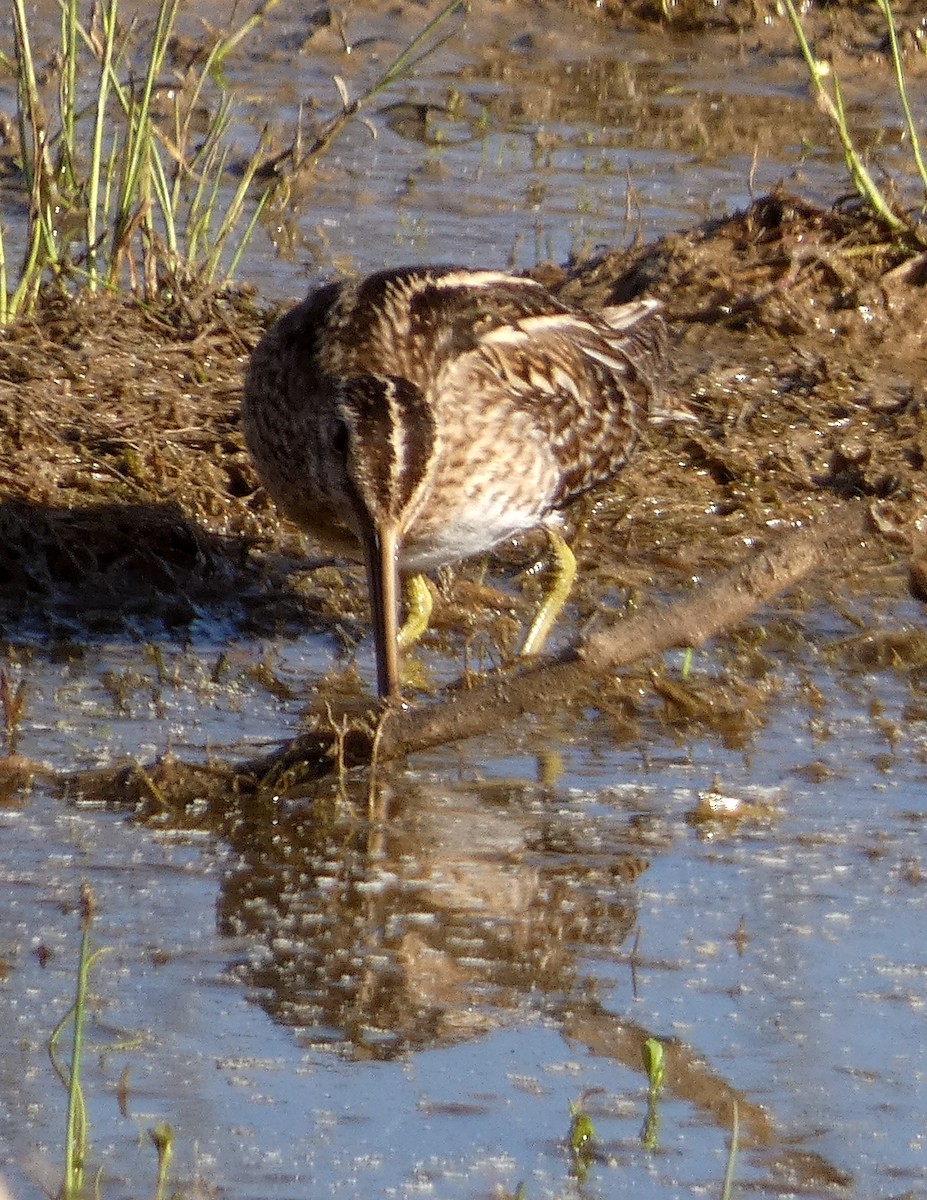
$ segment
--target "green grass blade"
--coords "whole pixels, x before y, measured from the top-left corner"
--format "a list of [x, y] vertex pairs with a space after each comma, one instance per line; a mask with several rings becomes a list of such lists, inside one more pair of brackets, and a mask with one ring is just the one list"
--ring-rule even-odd
[[841, 144], [845, 162], [855, 189], [877, 215], [893, 229], [900, 231], [910, 228], [893, 210], [870, 175], [855, 147], [849, 130], [838, 79], [834, 74], [834, 97], [830, 95], [823, 82], [827, 72], [812, 51], [793, 0], [783, 0], [788, 18], [791, 24], [807, 67], [813, 91], [821, 108], [832, 122]]
[[89, 172], [86, 234], [88, 261], [88, 286], [94, 291], [98, 282], [98, 216], [100, 205], [100, 182], [105, 181], [104, 193], [108, 199], [110, 178], [111, 158], [104, 181], [102, 154], [117, 24], [116, 17], [118, 0], [110, 0], [102, 6], [103, 39], [91, 147], [91, 156]]
[[157, 147], [157, 141], [152, 141], [150, 161], [152, 186], [157, 201], [165, 232], [166, 245], [172, 269], [176, 262], [178, 246], [175, 209], [172, 203], [171, 192], [163, 162]]
[[205, 207], [204, 214], [203, 230], [206, 247], [206, 258], [202, 269], [204, 277], [208, 282], [212, 280], [215, 270], [217, 238], [222, 234], [209, 234], [212, 225], [218, 201], [219, 186], [228, 156], [228, 150], [224, 150], [220, 157], [220, 162], [213, 176], [213, 181]]
[[224, 61], [227, 56], [278, 4], [280, 0], [263, 0], [256, 11], [241, 26], [235, 33], [219, 41], [211, 52], [204, 70], [204, 75], [209, 74], [215, 76], [220, 72]]
[[366, 101], [383, 88], [407, 74], [425, 58], [439, 48], [448, 38], [443, 38], [437, 43], [431, 46], [425, 44], [456, 11], [465, 7], [465, 0], [451, 0], [445, 6], [400, 53], [386, 69], [365, 96]]
[[64, 1191], [66, 1196], [80, 1194], [83, 1184], [83, 1173], [87, 1149], [87, 1135], [86, 1114], [80, 1078], [89, 966], [90, 960], [89, 921], [84, 924], [80, 948], [77, 989], [73, 1013], [73, 1033], [71, 1062], [68, 1093], [68, 1105], [65, 1144]]
[[[264, 139], [263, 134], [259, 144], [242, 174], [238, 187], [229, 205], [214, 241], [214, 246], [207, 263], [207, 276], [211, 281], [215, 276], [221, 255], [230, 236], [239, 223], [246, 199], [263, 156]], [[236, 253], [233, 262], [237, 262], [269, 193], [266, 189], [255, 214], [247, 226], [245, 236]], [[226, 277], [230, 276], [234, 268], [231, 264], [225, 273]]]
[[127, 238], [141, 210], [139, 198], [144, 194], [147, 201], [148, 179], [153, 153], [151, 117], [151, 104], [155, 83], [160, 73], [167, 46], [176, 18], [178, 0], [160, 0], [147, 66], [139, 98], [130, 105], [126, 164], [117, 205], [112, 257], [117, 260], [127, 252]]
[[730, 1200], [734, 1181], [734, 1175], [739, 1143], [739, 1109], [737, 1099], [733, 1098], [733, 1105], [731, 1139], [721, 1195], [721, 1200]]
[[428, 46], [427, 41], [455, 12], [465, 7], [464, 0], [450, 0], [440, 12], [422, 29], [366, 91], [357, 99], [348, 103], [343, 86], [339, 80], [335, 81], [342, 96], [342, 111], [325, 125], [309, 149], [299, 160], [297, 169], [315, 161], [323, 154], [346, 125], [378, 93], [407, 74], [448, 39], [442, 37], [438, 43]]
[[[23, 0], [13, 0], [14, 26], [16, 53], [16, 77], [18, 97], [19, 132], [23, 167], [29, 192], [34, 192], [37, 169], [35, 159], [34, 116], [39, 103], [39, 93], [28, 30], [28, 25]], [[31, 158], [29, 153], [30, 147], [33, 151]]]
[[59, 176], [61, 183], [69, 192], [77, 188], [76, 160], [77, 150], [75, 137], [77, 92], [78, 38], [77, 0], [68, 0], [67, 4], [62, 4], [61, 21], [62, 65], [59, 90], [59, 104], [61, 119], [60, 150], [60, 167]]
[[264, 190], [244, 231], [227, 269], [226, 274], [227, 279], [233, 277], [237, 269], [239, 261], [244, 250], [250, 241], [254, 230], [262, 214], [274, 191], [274, 186], [270, 185]]
[[923, 159], [917, 127], [911, 112], [904, 73], [894, 20], [889, 0], [875, 0], [884, 18], [888, 35], [897, 91], [902, 109], [912, 154], [925, 193], [927, 193], [927, 168]]

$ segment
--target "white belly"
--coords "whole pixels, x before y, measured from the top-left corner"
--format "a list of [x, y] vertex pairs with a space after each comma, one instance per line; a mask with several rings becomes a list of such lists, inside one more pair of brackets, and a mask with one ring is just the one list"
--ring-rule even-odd
[[400, 551], [400, 567], [406, 571], [425, 571], [485, 554], [501, 543], [541, 523], [549, 523], [552, 518], [542, 518], [533, 505], [531, 510], [514, 511], [510, 508], [504, 513], [494, 514], [494, 519], [466, 519], [434, 529], [423, 536], [413, 535], [405, 540]]

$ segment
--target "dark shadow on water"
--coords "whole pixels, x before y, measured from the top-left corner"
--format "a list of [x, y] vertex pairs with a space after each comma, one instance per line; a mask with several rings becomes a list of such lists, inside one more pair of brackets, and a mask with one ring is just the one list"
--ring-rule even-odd
[[10, 638], [34, 635], [58, 638], [77, 638], [116, 634], [180, 635], [197, 619], [244, 623], [251, 631], [277, 630], [295, 622], [303, 630], [317, 617], [287, 583], [287, 571], [269, 572], [267, 565], [251, 559], [249, 541], [240, 535], [226, 537], [207, 530], [184, 514], [179, 504], [98, 503], [81, 508], [51, 507], [12, 498], [0, 499], [0, 635]]

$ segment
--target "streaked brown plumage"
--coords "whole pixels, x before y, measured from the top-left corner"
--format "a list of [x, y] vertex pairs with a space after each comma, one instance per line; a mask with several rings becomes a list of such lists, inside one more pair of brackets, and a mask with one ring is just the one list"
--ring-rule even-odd
[[243, 411], [246, 443], [265, 488], [286, 515], [340, 552], [364, 557], [370, 590], [380, 695], [398, 695], [398, 573], [413, 574], [488, 551], [520, 531], [547, 522], [576, 496], [617, 474], [636, 443], [640, 427], [655, 407], [656, 377], [665, 355], [665, 332], [654, 302], [640, 301], [592, 314], [562, 303], [538, 283], [493, 271], [417, 267], [379, 272], [360, 281], [331, 284], [318, 289], [271, 328], [254, 351], [245, 383]]

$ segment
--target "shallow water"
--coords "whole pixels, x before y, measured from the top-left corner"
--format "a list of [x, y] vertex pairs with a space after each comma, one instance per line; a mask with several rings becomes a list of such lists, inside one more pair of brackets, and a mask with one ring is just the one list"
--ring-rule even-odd
[[[602, 721], [547, 723], [420, 757], [383, 777], [369, 817], [365, 787], [288, 802], [215, 835], [192, 810], [181, 824], [135, 822], [129, 813], [66, 805], [41, 784], [1, 804], [0, 972], [5, 1030], [0, 1053], [0, 1168], [17, 1200], [55, 1190], [66, 1103], [44, 1045], [73, 998], [78, 944], [77, 890], [86, 881], [97, 899], [93, 944], [111, 949], [94, 965], [85, 1077], [93, 1167], [106, 1199], [154, 1194], [155, 1156], [146, 1132], [162, 1120], [175, 1130], [174, 1180], [186, 1193], [272, 1200], [311, 1195], [476, 1197], [515, 1192], [534, 1197], [720, 1194], [735, 1099], [741, 1117], [737, 1181], [772, 1195], [918, 1195], [927, 1184], [924, 918], [925, 760], [923, 680], [911, 671], [840, 674], [813, 647], [848, 631], [822, 626], [805, 661], [780, 663], [781, 699], [746, 747], [677, 738], [660, 726], [626, 747]], [[370, 112], [378, 138], [356, 125], [337, 145], [291, 224], [292, 260], [274, 257], [283, 229], [261, 231], [241, 270], [266, 297], [295, 294], [335, 260], [366, 268], [412, 258], [525, 265], [593, 243], [654, 236], [746, 202], [781, 177], [831, 196], [843, 180], [795, 63], [719, 36], [622, 32], [603, 45], [600, 23], [578, 21], [568, 40], [550, 10], [532, 10], [529, 40], [522, 6], [492, 8]], [[331, 661], [325, 643], [231, 644], [206, 627], [185, 648], [164, 642], [162, 662], [139, 642], [94, 643], [68, 657], [26, 644], [6, 654], [11, 678], [29, 680], [19, 752], [61, 770], [159, 754], [238, 756], [292, 732], [312, 679]], [[335, 69], [353, 91], [376, 70], [364, 46], [386, 62], [416, 28], [420, 13], [352, 14], [354, 55], [295, 53], [306, 15], [284, 7], [230, 71], [245, 100], [244, 147], [267, 112], [286, 131], [306, 93], [331, 106]], [[666, 1041], [667, 1072], [653, 1149], [641, 1144], [648, 1100], [640, 1046], [648, 1035]], [[571, 1104], [591, 1115], [596, 1151], [583, 1163], [567, 1151]], [[747, 803], [737, 820], [698, 821], [699, 796], [729, 796]], [[248, 670], [267, 658], [295, 697], [275, 700]], [[881, 110], [862, 86], [851, 90], [854, 116], [874, 128]], [[921, 620], [914, 606], [896, 605], [875, 615], [886, 628]], [[424, 132], [404, 106], [428, 102], [445, 107]], [[463, 109], [450, 118], [444, 103], [449, 86], [464, 93]], [[695, 671], [719, 669], [710, 649], [696, 656]], [[624, 215], [628, 170], [637, 198]], [[213, 679], [224, 648], [230, 673]], [[551, 62], [564, 86], [548, 86]]]
[[[523, 268], [643, 236], [646, 240], [734, 210], [781, 182], [825, 203], [846, 189], [846, 175], [835, 138], [809, 95], [807, 76], [783, 19], [736, 32], [720, 23], [698, 33], [677, 25], [620, 28], [593, 10], [571, 9], [566, 19], [556, 5], [485, 3], [443, 25], [425, 46], [451, 35], [412, 75], [375, 96], [325, 153], [311, 179], [295, 183], [291, 204], [274, 207], [256, 231], [237, 273], [267, 298], [295, 297], [332, 268], [363, 271], [415, 260]], [[224, 77], [236, 100], [231, 138], [243, 162], [266, 127], [274, 152], [292, 145], [302, 111], [303, 144], [340, 109], [336, 75], [352, 100], [362, 95], [441, 7], [353, 5], [325, 26], [319, 10], [283, 2], [226, 63]], [[887, 67], [844, 68], [841, 84], [853, 135], [903, 191], [912, 171]], [[193, 48], [200, 42], [202, 22], [231, 29], [243, 15], [210, 0], [182, 12], [179, 26]], [[23, 206], [13, 175], [0, 179], [9, 262], [21, 249]], [[57, 35], [58, 8], [39, 3], [32, 32], [38, 61], [51, 60]], [[164, 115], [170, 120], [183, 60], [181, 51], [161, 90]], [[10, 83], [0, 77], [0, 111], [16, 111]], [[921, 117], [919, 91], [911, 88], [914, 119]]]
[[[7, 1014], [0, 1124], [5, 1170], [15, 1196], [32, 1197], [60, 1160], [65, 1093], [53, 1077], [44, 1042], [73, 996], [78, 938], [77, 887], [87, 881], [98, 902], [93, 944], [111, 948], [94, 968], [85, 1073], [94, 1163], [104, 1166], [104, 1196], [139, 1196], [153, 1190], [154, 1156], [143, 1133], [165, 1119], [176, 1132], [175, 1178], [237, 1196], [372, 1195], [475, 1197], [525, 1182], [528, 1196], [674, 1194], [720, 1188], [734, 1097], [742, 1121], [737, 1179], [776, 1194], [874, 1194], [922, 1187], [927, 1173], [922, 1132], [927, 1064], [920, 1034], [924, 1007], [924, 733], [904, 713], [921, 699], [922, 681], [899, 674], [841, 675], [799, 667], [782, 664], [782, 704], [744, 750], [659, 735], [623, 750], [601, 728], [523, 730], [416, 759], [383, 779], [369, 824], [362, 785], [341, 803], [328, 794], [284, 803], [216, 840], [190, 812], [185, 828], [140, 826], [124, 813], [68, 807], [38, 788], [0, 813], [6, 850], [0, 932]], [[62, 766], [147, 745], [242, 744], [292, 729], [297, 704], [281, 705], [241, 676], [237, 704], [203, 690], [214, 656], [167, 648], [162, 685], [131, 649], [108, 646], [65, 670], [32, 661], [33, 717], [19, 750]], [[640, 1055], [646, 1035], [666, 1040], [668, 1064], [655, 1151], [641, 1147], [647, 1092]], [[580, 1104], [596, 1125], [596, 1152], [581, 1186], [566, 1146], [572, 1104]], [[127, 665], [148, 677], [129, 713], [116, 714], [99, 672]], [[699, 796], [715, 792], [750, 805], [739, 820], [698, 821]], [[41, 713], [72, 711], [66, 725], [42, 729]], [[879, 615], [888, 626], [914, 617], [905, 609]], [[715, 669], [711, 652], [698, 656], [695, 671]]]

